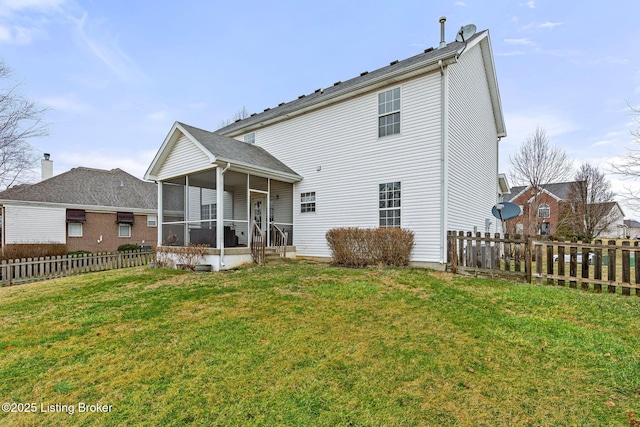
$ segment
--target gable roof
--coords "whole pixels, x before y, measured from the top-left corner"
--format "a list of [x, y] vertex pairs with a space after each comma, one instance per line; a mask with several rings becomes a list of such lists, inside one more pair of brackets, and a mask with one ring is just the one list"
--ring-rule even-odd
[[[553, 183], [542, 185], [541, 189], [546, 192], [560, 201], [568, 199], [572, 184], [573, 184], [577, 181], [570, 181], [572, 182]], [[530, 184], [529, 186], [519, 186], [511, 188], [511, 194], [509, 195], [507, 200], [507, 196], [505, 196], [505, 201], [510, 201], [516, 199], [521, 195], [527, 190], [531, 188]]]
[[216, 133], [233, 136], [237, 136], [251, 131], [267, 124], [287, 119], [341, 100], [419, 75], [434, 71], [440, 68], [439, 60], [445, 66], [456, 62], [461, 52], [479, 43], [482, 52], [497, 130], [499, 137], [505, 137], [506, 133], [501, 103], [498, 91], [497, 80], [489, 38], [488, 29], [477, 33], [468, 40], [466, 45], [462, 42], [452, 42], [441, 48], [429, 48], [422, 53], [400, 61], [393, 61], [388, 66], [369, 72], [365, 72], [356, 77], [343, 82], [336, 82], [333, 86], [319, 89], [310, 94], [301, 95], [298, 99], [286, 103], [282, 103], [276, 107], [266, 109], [262, 112], [228, 125], [217, 130]]
[[188, 137], [210, 160], [212, 164], [216, 162], [230, 163], [237, 169], [238, 165], [248, 171], [259, 172], [269, 175], [275, 175], [279, 177], [284, 177], [292, 181], [298, 181], [303, 178], [286, 165], [266, 151], [264, 148], [192, 126], [179, 122], [175, 122], [169, 134], [145, 174], [145, 179], [156, 179], [159, 169], [173, 147], [177, 138], [178, 132]]
[[13, 187], [0, 193], [0, 203], [11, 201], [50, 203], [73, 205], [124, 208], [129, 210], [142, 209], [157, 210], [157, 184], [143, 181], [120, 169], [105, 170], [82, 167], [78, 167], [35, 184], [25, 184]]

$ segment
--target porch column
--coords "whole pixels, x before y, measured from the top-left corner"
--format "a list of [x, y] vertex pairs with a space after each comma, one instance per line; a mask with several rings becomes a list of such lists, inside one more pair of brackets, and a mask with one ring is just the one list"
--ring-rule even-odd
[[[216, 170], [216, 239], [217, 245], [215, 246], [219, 249], [222, 249], [224, 244], [224, 205], [223, 207], [224, 199], [224, 177], [221, 167], [217, 167]], [[222, 263], [222, 260], [219, 261]]]
[[157, 186], [158, 191], [157, 200], [158, 207], [157, 212], [157, 217], [156, 221], [157, 225], [157, 242], [156, 246], [161, 246], [163, 241], [162, 236], [162, 231], [163, 225], [162, 227], [163, 209], [163, 199], [162, 195], [163, 187], [163, 183], [158, 181]]

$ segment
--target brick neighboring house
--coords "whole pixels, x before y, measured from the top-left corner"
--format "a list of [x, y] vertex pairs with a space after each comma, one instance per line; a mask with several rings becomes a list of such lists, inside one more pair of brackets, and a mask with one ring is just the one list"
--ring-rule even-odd
[[[521, 215], [513, 219], [506, 221], [506, 229], [508, 233], [536, 235], [555, 235], [558, 231], [559, 226], [564, 225], [571, 228], [570, 220], [566, 215], [572, 187], [577, 182], [569, 182], [555, 183], [543, 185], [540, 190], [536, 209], [535, 195], [537, 191], [530, 186], [524, 186], [512, 187], [510, 194], [505, 195], [504, 200], [519, 205], [522, 211]], [[609, 237], [614, 238], [625, 237], [625, 229], [623, 221], [624, 213], [617, 202], [609, 202], [602, 204], [615, 219], [609, 226], [603, 230], [598, 237]], [[538, 227], [536, 230], [536, 220], [538, 220]]]
[[[35, 184], [18, 185], [0, 193], [0, 203], [2, 211], [2, 246], [24, 243], [65, 243], [69, 251], [84, 250], [94, 252], [114, 252], [121, 245], [130, 243], [155, 247], [157, 243], [157, 187], [155, 183], [145, 182], [120, 169], [106, 170], [79, 167], [56, 176], [48, 177], [44, 175], [53, 173], [46, 155], [43, 165], [43, 181]], [[45, 163], [50, 170], [46, 172]]]

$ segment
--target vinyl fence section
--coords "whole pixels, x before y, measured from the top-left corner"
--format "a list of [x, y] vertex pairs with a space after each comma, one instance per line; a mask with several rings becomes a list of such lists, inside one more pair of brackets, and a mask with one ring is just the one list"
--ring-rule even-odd
[[532, 238], [485, 233], [458, 232], [450, 231], [448, 235], [447, 252], [447, 269], [454, 273], [485, 277], [506, 278], [530, 283], [565, 286], [582, 289], [599, 293], [606, 289], [608, 293], [634, 294], [640, 297], [640, 242], [621, 241], [621, 245], [615, 240], [587, 242], [569, 241], [544, 241]]
[[150, 251], [133, 251], [126, 252], [70, 255], [66, 256], [27, 258], [11, 260], [3, 260], [0, 266], [1, 280], [2, 286], [8, 286], [84, 273], [140, 266], [146, 265], [154, 259], [154, 253]]

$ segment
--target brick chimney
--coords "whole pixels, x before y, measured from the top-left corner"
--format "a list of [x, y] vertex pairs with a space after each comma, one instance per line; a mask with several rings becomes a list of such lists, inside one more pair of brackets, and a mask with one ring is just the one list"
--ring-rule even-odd
[[50, 158], [50, 154], [48, 153], [44, 153], [44, 157], [41, 161], [41, 181], [43, 181], [52, 177], [53, 175], [53, 162]]

